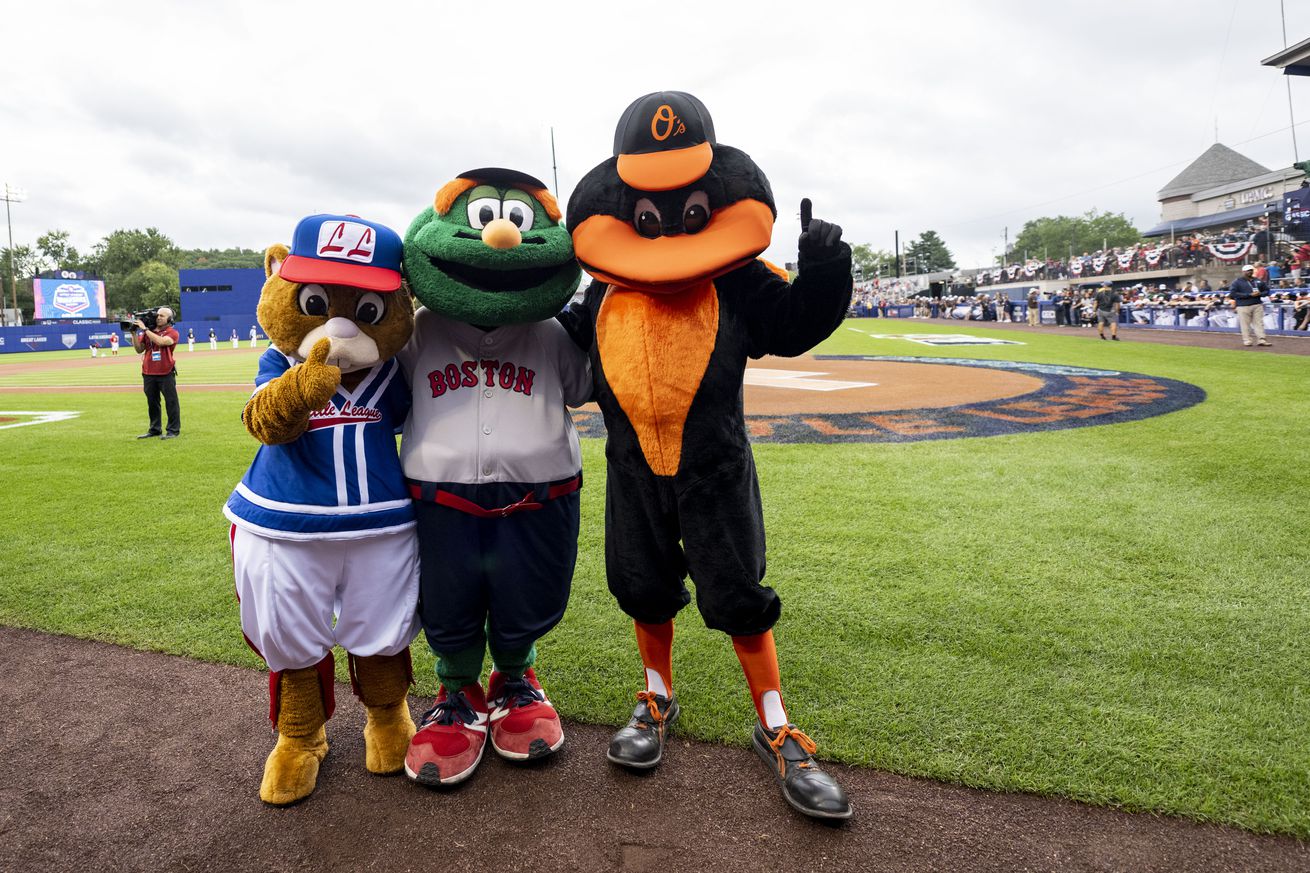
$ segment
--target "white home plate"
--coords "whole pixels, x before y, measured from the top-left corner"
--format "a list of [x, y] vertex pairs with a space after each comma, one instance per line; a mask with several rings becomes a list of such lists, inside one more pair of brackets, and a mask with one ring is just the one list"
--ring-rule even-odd
[[751, 367], [746, 370], [744, 381], [746, 385], [762, 387], [779, 388], [826, 392], [857, 388], [874, 387], [878, 383], [868, 382], [845, 381], [814, 378], [827, 375], [823, 372], [814, 372], [760, 368]]
[[924, 345], [941, 346], [968, 345], [1021, 345], [1026, 343], [1018, 341], [975, 336], [966, 334], [870, 334], [871, 338], [882, 339], [902, 339]]
[[[0, 429], [4, 429], [67, 420], [77, 417], [81, 412], [76, 411], [6, 411], [0, 410]], [[26, 420], [16, 421], [11, 419], [22, 417]]]

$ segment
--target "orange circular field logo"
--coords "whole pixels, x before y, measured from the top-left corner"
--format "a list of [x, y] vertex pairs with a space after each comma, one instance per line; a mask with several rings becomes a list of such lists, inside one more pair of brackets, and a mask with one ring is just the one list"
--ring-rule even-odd
[[[746, 369], [745, 420], [753, 442], [812, 443], [867, 442], [897, 442], [989, 436], [1120, 423], [1171, 413], [1203, 402], [1206, 392], [1193, 384], [1141, 374], [1054, 364], [938, 357], [821, 355], [802, 359], [766, 358]], [[604, 436], [603, 416], [592, 407], [573, 412], [580, 437]]]

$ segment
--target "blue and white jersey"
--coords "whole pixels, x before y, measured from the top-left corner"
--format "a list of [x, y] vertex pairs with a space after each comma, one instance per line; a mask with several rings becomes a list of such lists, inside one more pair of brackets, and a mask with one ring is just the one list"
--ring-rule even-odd
[[[340, 387], [325, 407], [311, 414], [307, 431], [289, 444], [260, 446], [253, 463], [223, 509], [226, 516], [238, 526], [267, 537], [281, 539], [349, 539], [366, 537], [414, 526], [414, 514], [399, 463], [395, 438], [408, 413], [411, 401], [409, 390], [395, 358], [373, 367], [353, 392]], [[261, 355], [256, 382], [256, 392], [297, 363], [272, 346]]]

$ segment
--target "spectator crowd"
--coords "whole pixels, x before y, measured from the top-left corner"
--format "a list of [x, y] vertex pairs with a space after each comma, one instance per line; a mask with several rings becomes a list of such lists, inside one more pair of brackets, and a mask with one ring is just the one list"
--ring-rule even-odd
[[[1096, 287], [1062, 288], [1050, 294], [1033, 289], [1023, 300], [1012, 299], [1002, 292], [952, 293], [937, 297], [887, 293], [869, 285], [858, 289], [850, 311], [851, 316], [887, 316], [891, 307], [913, 307], [912, 313], [901, 309], [894, 314], [903, 317], [952, 319], [970, 321], [1027, 322], [1033, 326], [1040, 323], [1037, 317], [1043, 304], [1054, 310], [1055, 326], [1090, 327], [1096, 324]], [[1192, 326], [1237, 327], [1235, 308], [1226, 288], [1212, 289], [1204, 279], [1195, 284], [1188, 282], [1180, 288], [1170, 289], [1166, 284], [1150, 285], [1141, 283], [1121, 289], [1123, 321], [1138, 324]], [[1310, 330], [1310, 288], [1275, 290], [1267, 301], [1274, 309], [1267, 310], [1266, 325], [1271, 328]], [[1278, 308], [1283, 310], [1280, 322]]]

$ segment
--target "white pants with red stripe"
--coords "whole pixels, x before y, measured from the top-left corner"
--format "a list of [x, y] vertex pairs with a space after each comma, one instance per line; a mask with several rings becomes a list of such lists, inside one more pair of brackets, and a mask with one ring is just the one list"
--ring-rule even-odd
[[413, 529], [360, 539], [299, 541], [271, 539], [233, 525], [231, 532], [234, 570], [243, 634], [274, 672], [317, 665], [336, 644], [357, 656], [390, 655], [406, 649], [417, 634], [418, 554], [416, 534]]

